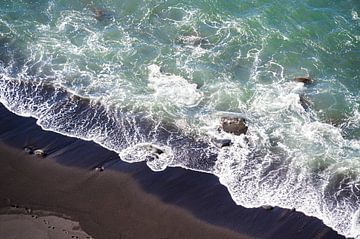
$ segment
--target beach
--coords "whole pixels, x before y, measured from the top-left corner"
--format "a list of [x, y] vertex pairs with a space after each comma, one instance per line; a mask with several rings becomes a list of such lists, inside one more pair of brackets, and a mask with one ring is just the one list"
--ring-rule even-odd
[[[266, 210], [262, 208], [247, 209], [235, 204], [226, 190], [213, 175], [195, 172], [178, 168], [170, 168], [160, 172], [153, 172], [143, 163], [130, 164], [120, 161], [116, 154], [92, 142], [68, 137], [41, 129], [32, 118], [19, 117], [1, 106], [0, 147], [0, 194], [1, 200], [0, 233], [7, 236], [3, 223], [11, 217], [13, 227], [20, 231], [24, 228], [29, 232], [39, 230], [54, 230], [61, 227], [68, 228], [68, 223], [79, 223], [78, 230], [68, 230], [68, 234], [56, 234], [55, 238], [85, 238], [89, 236], [95, 238], [268, 238], [343, 238], [316, 218], [308, 217], [301, 213], [289, 210], [277, 208]], [[54, 229], [46, 227], [42, 228], [36, 224], [27, 222], [46, 215], [60, 218]], [[44, 150], [48, 155], [42, 157], [26, 153], [23, 148], [30, 145]], [[71, 221], [62, 222], [61, 217]], [[101, 164], [102, 170], [98, 169]]]
[[[272, 238], [360, 238], [360, 232], [360, 56], [360, 9], [355, 0], [326, 2], [317, 0], [295, 1], [280, 0], [262, 1], [245, 0], [201, 1], [176, 0], [158, 1], [42, 0], [30, 1], [4, 0], [0, 9], [0, 104], [1, 182], [3, 236], [8, 237], [15, 229], [10, 224], [37, 229], [36, 237], [74, 228], [72, 236], [103, 238], [163, 238], [231, 238], [235, 237]], [[43, 215], [56, 217], [53, 226], [41, 224], [35, 218]]]

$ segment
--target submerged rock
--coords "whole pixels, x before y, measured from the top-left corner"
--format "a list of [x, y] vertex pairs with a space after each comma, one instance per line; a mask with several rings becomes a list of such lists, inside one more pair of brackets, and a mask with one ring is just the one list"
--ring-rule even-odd
[[221, 127], [223, 131], [236, 135], [246, 134], [248, 128], [245, 123], [245, 119], [237, 117], [222, 117], [221, 120]]
[[34, 155], [38, 156], [39, 157], [45, 157], [46, 156], [46, 152], [45, 154], [44, 150], [40, 149], [36, 149], [35, 151], [34, 149]]
[[164, 152], [165, 151], [159, 148], [154, 145], [150, 144], [147, 145], [143, 146], [148, 152], [149, 150], [149, 153], [157, 156], [163, 154]]
[[215, 138], [210, 141], [215, 145], [215, 146], [219, 148], [228, 147], [232, 144], [232, 141], [229, 139], [217, 139]]
[[113, 13], [106, 9], [96, 7], [92, 7], [91, 10], [94, 14], [94, 18], [100, 22], [103, 22], [112, 21], [114, 17], [113, 14]]
[[293, 79], [295, 80], [293, 81], [300, 82], [306, 84], [306, 85], [314, 83], [313, 82], [313, 80], [309, 77], [297, 77]]
[[164, 153], [164, 151], [158, 148], [155, 148], [154, 151], [155, 154], [159, 155]]
[[178, 43], [181, 45], [187, 45], [195, 47], [199, 47], [204, 49], [208, 49], [212, 47], [212, 46], [208, 40], [208, 39], [195, 35], [190, 35], [188, 36], [182, 36], [178, 38]]
[[303, 95], [300, 95], [299, 99], [300, 101], [301, 106], [306, 110], [311, 106], [311, 102]]

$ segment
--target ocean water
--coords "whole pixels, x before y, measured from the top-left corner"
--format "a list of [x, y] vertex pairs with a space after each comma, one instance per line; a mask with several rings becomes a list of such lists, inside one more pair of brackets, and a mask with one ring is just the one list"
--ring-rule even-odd
[[[180, 167], [213, 174], [226, 186], [233, 200], [238, 204], [247, 207], [270, 205], [297, 210], [318, 218], [343, 236], [360, 238], [360, 2], [356, 0], [331, 1], [319, 0], [290, 1], [286, 0], [198, 0], [194, 1], [106, 0], [0, 0], [0, 101], [10, 110], [22, 116], [38, 118], [37, 123], [45, 129], [96, 142], [118, 153], [121, 159], [128, 162], [145, 161], [153, 171], [166, 170], [166, 167]], [[219, 131], [220, 119], [224, 116], [244, 117], [249, 128], [247, 134], [238, 136]], [[213, 139], [231, 139], [232, 146], [219, 148], [212, 143]], [[309, 76], [315, 81], [311, 85], [295, 82], [293, 77]], [[155, 156], [157, 148], [164, 152]]]

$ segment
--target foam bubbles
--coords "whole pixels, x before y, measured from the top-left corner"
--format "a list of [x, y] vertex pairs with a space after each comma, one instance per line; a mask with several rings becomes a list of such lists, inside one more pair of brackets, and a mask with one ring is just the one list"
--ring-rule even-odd
[[360, 20], [360, 16], [359, 18], [357, 11], [353, 10], [351, 11], [352, 19], [355, 20]]
[[126, 148], [119, 153], [120, 158], [124, 161], [132, 163], [137, 162], [146, 161], [146, 164], [154, 171], [164, 171], [167, 166], [171, 164], [174, 157], [170, 147], [164, 146], [161, 147], [147, 143], [139, 144]]
[[158, 101], [169, 102], [167, 103], [173, 104], [179, 107], [184, 106], [190, 107], [198, 104], [202, 97], [202, 93], [197, 90], [197, 85], [189, 82], [182, 77], [170, 74], [165, 74], [160, 72], [160, 67], [155, 64], [148, 66], [149, 72], [149, 82], [148, 86], [155, 91], [154, 96]]

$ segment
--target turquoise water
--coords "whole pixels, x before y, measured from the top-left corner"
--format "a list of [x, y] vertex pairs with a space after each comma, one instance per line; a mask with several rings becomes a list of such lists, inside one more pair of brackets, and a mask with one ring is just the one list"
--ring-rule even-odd
[[[146, 161], [151, 169], [156, 171], [176, 166], [215, 174], [226, 187], [236, 203], [248, 207], [256, 207], [267, 204], [295, 209], [319, 218], [341, 234], [351, 237], [360, 237], [360, 78], [360, 1], [321, 1], [317, 0], [297, 1], [224, 1], [96, 1], [0, 0], [0, 101], [16, 114], [38, 118], [38, 123], [46, 129], [96, 142], [119, 153], [121, 159], [129, 162]], [[141, 134], [141, 130], [137, 130], [136, 137], [128, 134], [123, 141], [114, 133], [116, 128], [124, 125], [119, 118], [119, 114], [138, 115], [152, 122], [154, 133], [162, 131], [156, 126], [164, 124], [177, 128], [185, 138], [194, 138], [208, 144], [202, 148], [196, 148], [202, 155], [217, 154], [216, 161], [211, 164], [199, 160], [195, 163], [184, 156], [187, 149], [176, 147], [171, 139], [167, 141]], [[94, 116], [87, 118], [78, 118], [74, 105], [43, 92], [43, 86], [52, 86], [57, 93], [63, 90], [89, 99], [90, 106], [101, 104], [107, 109], [104, 113], [111, 125], [104, 124]], [[249, 130], [246, 136], [234, 136], [218, 130], [220, 118], [227, 115], [246, 117]], [[148, 143], [161, 148], [166, 152], [157, 161], [148, 162]], [[219, 149], [210, 143], [213, 138], [232, 139], [233, 145]], [[310, 85], [294, 82], [293, 77], [310, 76], [315, 82]], [[308, 103], [304, 109], [301, 101], [304, 97]], [[136, 129], [137, 125], [129, 120], [127, 124]]]

